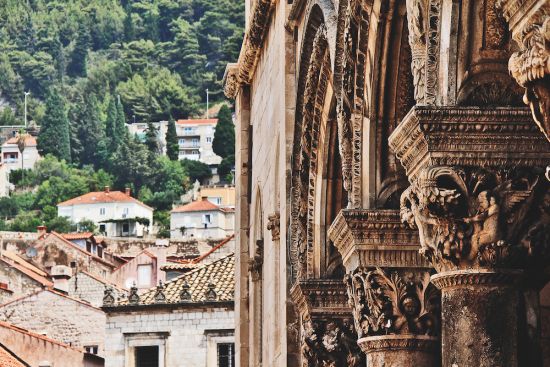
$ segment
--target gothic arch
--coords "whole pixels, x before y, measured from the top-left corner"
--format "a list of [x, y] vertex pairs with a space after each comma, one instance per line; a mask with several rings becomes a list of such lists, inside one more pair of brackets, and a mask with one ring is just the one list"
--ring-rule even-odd
[[304, 40], [310, 42], [303, 44], [300, 60], [293, 147], [292, 154], [291, 231], [290, 252], [293, 278], [311, 278], [315, 276], [315, 255], [314, 251], [315, 231], [314, 219], [316, 195], [316, 186], [319, 162], [318, 155], [322, 122], [327, 120], [327, 108], [333, 105], [329, 102], [332, 97], [327, 91], [332, 89], [330, 85], [332, 75], [327, 33], [323, 18], [321, 9], [317, 5], [311, 9], [309, 20], [305, 30]]

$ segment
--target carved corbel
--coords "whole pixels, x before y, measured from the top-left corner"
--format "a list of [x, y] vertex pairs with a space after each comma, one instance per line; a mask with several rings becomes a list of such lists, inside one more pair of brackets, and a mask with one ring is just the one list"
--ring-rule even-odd
[[499, 0], [497, 6], [501, 11], [504, 17], [508, 21], [513, 37], [520, 46], [521, 50], [513, 54], [509, 61], [509, 69], [511, 74], [520, 85], [525, 88], [524, 101], [531, 109], [535, 121], [550, 142], [550, 3], [546, 0], [528, 1], [506, 0]]
[[260, 280], [262, 272], [263, 264], [263, 248], [264, 244], [263, 240], [257, 240], [256, 243], [254, 255], [252, 259], [249, 259], [248, 266], [248, 271], [250, 272], [252, 280], [256, 282]]
[[267, 228], [270, 232], [271, 230], [272, 240], [277, 242], [280, 238], [280, 214], [277, 212], [274, 213], [268, 216], [268, 221]]

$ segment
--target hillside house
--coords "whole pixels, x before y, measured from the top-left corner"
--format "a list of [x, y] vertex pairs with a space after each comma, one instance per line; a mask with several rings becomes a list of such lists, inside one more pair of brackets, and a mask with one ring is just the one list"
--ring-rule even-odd
[[190, 238], [205, 239], [209, 238], [216, 239], [222, 239], [234, 233], [234, 207], [224, 207], [214, 204], [206, 197], [202, 197], [202, 199], [179, 207], [174, 208], [171, 213], [170, 229], [171, 227], [170, 238], [173, 239]]
[[117, 191], [111, 191], [109, 187], [105, 187], [104, 191], [96, 192], [91, 192], [58, 204], [58, 216], [62, 216], [66, 217], [75, 223], [85, 220], [92, 220], [98, 227], [100, 232], [106, 236], [111, 237], [142, 237], [152, 233], [153, 223], [153, 209], [140, 201], [132, 197], [128, 188], [125, 192]]
[[40, 158], [40, 156], [37, 147], [37, 141], [35, 137], [28, 135], [25, 139], [25, 148], [22, 154], [20, 151], [18, 145], [18, 136], [12, 137], [2, 144], [1, 151], [1, 163], [6, 165], [8, 171], [24, 168], [25, 169], [33, 169], [34, 165]]
[[221, 162], [222, 158], [216, 155], [213, 151], [212, 144], [218, 119], [182, 119], [176, 121], [176, 130], [178, 138], [179, 150], [179, 160], [186, 159], [199, 161], [209, 165], [217, 165]]

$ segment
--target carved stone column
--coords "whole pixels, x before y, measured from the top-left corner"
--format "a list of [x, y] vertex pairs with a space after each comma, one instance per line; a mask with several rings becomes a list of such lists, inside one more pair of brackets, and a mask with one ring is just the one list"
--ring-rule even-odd
[[509, 70], [518, 83], [525, 88], [524, 102], [530, 106], [534, 119], [546, 137], [550, 142], [550, 2], [546, 0], [523, 1], [515, 0], [499, 0], [497, 5], [508, 24], [513, 37], [519, 45], [521, 50], [513, 54], [509, 62]]
[[490, 109], [414, 107], [390, 137], [390, 145], [406, 169], [411, 185], [401, 196], [401, 219], [412, 227], [418, 229], [421, 247], [419, 252], [426, 256], [438, 272], [432, 279], [432, 283], [442, 290], [442, 354], [444, 367], [524, 366], [518, 360], [518, 323], [521, 284], [530, 283], [534, 288], [545, 283], [546, 278], [542, 269], [550, 259], [550, 195], [549, 184], [543, 177], [543, 166], [550, 161], [550, 147], [531, 122], [530, 114], [526, 109], [510, 108]]
[[417, 251], [418, 235], [400, 222], [398, 210], [363, 210], [345, 209], [340, 212], [329, 231], [329, 236], [342, 255], [344, 264], [348, 272], [345, 280], [356, 329], [358, 330], [358, 344], [366, 355], [368, 367], [397, 366], [415, 366], [434, 367], [439, 366], [440, 298], [439, 291], [429, 282], [431, 269], [428, 263]]
[[338, 367], [342, 366], [361, 367], [365, 366], [365, 359], [357, 344], [357, 335], [351, 315], [351, 309], [348, 304], [345, 285], [340, 280], [314, 279], [297, 281], [291, 290], [291, 297], [299, 313], [301, 342], [302, 362], [302, 367]]

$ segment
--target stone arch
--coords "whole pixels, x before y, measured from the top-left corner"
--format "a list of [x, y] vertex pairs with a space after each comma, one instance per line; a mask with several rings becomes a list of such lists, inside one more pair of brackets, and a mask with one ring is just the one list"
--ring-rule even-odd
[[262, 196], [260, 188], [257, 187], [254, 199], [254, 216], [249, 253], [251, 254], [249, 262], [249, 270], [251, 274], [251, 283], [249, 287], [251, 300], [250, 303], [252, 309], [250, 313], [251, 319], [250, 326], [251, 324], [251, 343], [253, 343], [253, 350], [257, 352], [250, 354], [250, 365], [261, 365], [263, 356], [263, 341], [262, 337], [263, 321], [263, 263], [264, 256], [263, 252], [264, 248], [264, 214], [262, 204]]
[[309, 21], [305, 30], [304, 40], [309, 42], [303, 44], [300, 60], [293, 147], [292, 152], [291, 230], [290, 253], [293, 279], [300, 278], [310, 278], [314, 276], [315, 261], [314, 246], [315, 235], [313, 222], [316, 196], [316, 178], [318, 171], [318, 155], [321, 124], [322, 120], [326, 118], [326, 107], [327, 91], [330, 87], [331, 75], [331, 66], [326, 29], [320, 7], [314, 7], [310, 13]]

